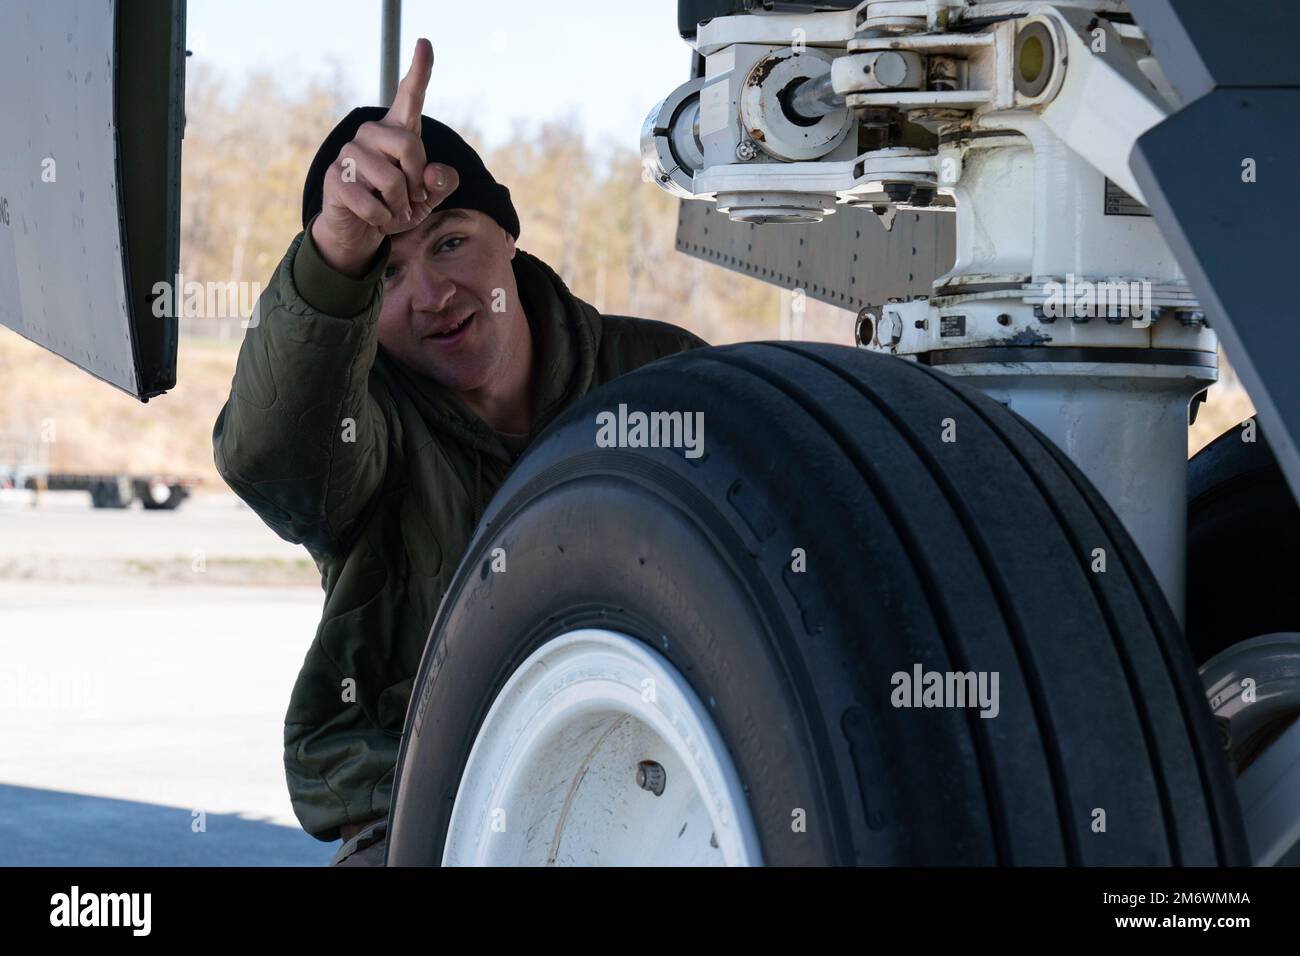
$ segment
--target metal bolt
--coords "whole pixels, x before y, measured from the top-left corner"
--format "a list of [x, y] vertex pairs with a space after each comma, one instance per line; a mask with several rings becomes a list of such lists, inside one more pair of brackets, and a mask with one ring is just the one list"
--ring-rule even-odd
[[752, 160], [757, 156], [758, 150], [756, 144], [752, 141], [747, 139], [741, 141], [737, 146], [735, 152], [736, 158], [742, 162], [748, 162]]
[[911, 67], [912, 61], [902, 54], [896, 51], [881, 51], [874, 60], [875, 76], [882, 86], [886, 88], [897, 88], [908, 84], [911, 78]]
[[663, 795], [666, 783], [666, 773], [664, 769], [659, 763], [649, 760], [638, 763], [636, 773], [636, 782], [639, 787], [652, 793], [656, 796]]

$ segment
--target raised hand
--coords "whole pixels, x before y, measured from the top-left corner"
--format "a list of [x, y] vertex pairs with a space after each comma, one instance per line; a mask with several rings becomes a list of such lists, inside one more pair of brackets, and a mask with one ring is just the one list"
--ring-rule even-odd
[[444, 164], [427, 163], [420, 132], [422, 111], [433, 64], [433, 49], [428, 39], [418, 39], [410, 68], [400, 84], [390, 108], [382, 119], [361, 125], [353, 139], [344, 145], [325, 177], [321, 212], [312, 225], [312, 238], [326, 263], [346, 274], [360, 276], [367, 271], [384, 237], [417, 227], [459, 185], [456, 170]]

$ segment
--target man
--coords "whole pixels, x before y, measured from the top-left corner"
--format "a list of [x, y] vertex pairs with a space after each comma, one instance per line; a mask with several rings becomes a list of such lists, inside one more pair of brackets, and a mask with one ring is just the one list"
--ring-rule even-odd
[[662, 356], [705, 344], [690, 333], [665, 323], [602, 315], [573, 295], [544, 263], [515, 247], [520, 228], [507, 188], [495, 182], [475, 152], [451, 129], [421, 114], [434, 55], [423, 38], [390, 109], [354, 109], [325, 140], [308, 173], [303, 200], [304, 232], [295, 238], [259, 301], [257, 316], [242, 344], [231, 392], [213, 429], [214, 457], [221, 476], [282, 538], [305, 545], [319, 567], [326, 596], [322, 619], [291, 696], [285, 724], [285, 766], [294, 810], [304, 829], [321, 840], [346, 840], [333, 862], [345, 865], [383, 865], [385, 824], [403, 722], [419, 661], [438, 606], [489, 498], [525, 447], [559, 412], [605, 381]]

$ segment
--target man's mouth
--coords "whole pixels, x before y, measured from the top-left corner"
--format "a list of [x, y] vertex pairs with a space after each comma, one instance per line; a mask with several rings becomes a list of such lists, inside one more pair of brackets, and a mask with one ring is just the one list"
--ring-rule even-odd
[[435, 333], [430, 333], [426, 338], [442, 341], [450, 341], [456, 339], [466, 333], [475, 317], [477, 313], [471, 313], [456, 324], [441, 332]]

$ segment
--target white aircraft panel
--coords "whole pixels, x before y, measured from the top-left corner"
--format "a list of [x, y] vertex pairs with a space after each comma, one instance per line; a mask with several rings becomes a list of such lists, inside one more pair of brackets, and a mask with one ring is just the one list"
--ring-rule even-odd
[[114, 105], [114, 3], [109, 0], [7, 0], [0, 8], [0, 323], [133, 394], [138, 392], [127, 298], [117, 176], [117, 136]]

